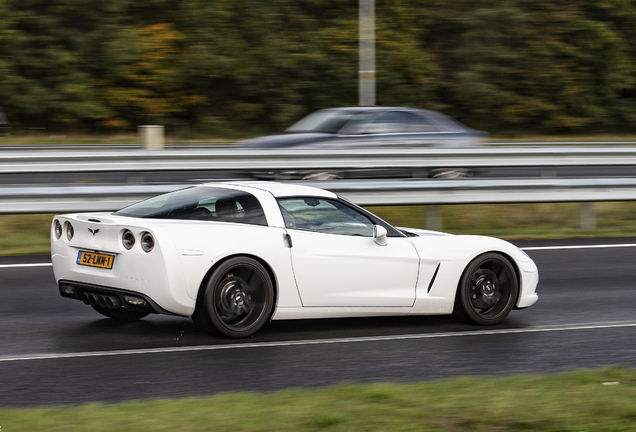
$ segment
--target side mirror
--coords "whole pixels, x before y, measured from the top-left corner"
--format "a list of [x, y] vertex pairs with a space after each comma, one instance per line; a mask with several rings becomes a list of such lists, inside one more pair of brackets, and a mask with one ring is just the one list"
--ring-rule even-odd
[[375, 243], [381, 246], [386, 246], [388, 243], [387, 235], [387, 231], [383, 226], [375, 225], [374, 226], [374, 239]]

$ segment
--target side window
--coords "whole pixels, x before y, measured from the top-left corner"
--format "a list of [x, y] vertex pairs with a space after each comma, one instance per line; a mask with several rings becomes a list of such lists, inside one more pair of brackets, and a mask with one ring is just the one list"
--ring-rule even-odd
[[304, 230], [329, 234], [372, 237], [374, 224], [369, 218], [353, 209], [337, 201], [320, 198], [309, 197], [305, 198], [283, 198], [278, 201], [287, 228]]
[[419, 116], [412, 113], [404, 113], [406, 120], [407, 118], [406, 127], [406, 132], [412, 132], [410, 133], [421, 132], [437, 132], [440, 130], [424, 118]]
[[159, 196], [130, 206], [115, 213], [122, 216], [159, 219], [197, 220], [210, 221], [231, 222], [267, 226], [267, 221], [261, 205], [257, 198], [250, 193], [230, 189], [201, 186], [186, 189]]
[[384, 113], [381, 115], [371, 123], [365, 132], [367, 134], [401, 133], [405, 132], [406, 118], [403, 112], [394, 111]]
[[195, 211], [203, 213], [206, 210], [204, 220], [209, 220], [250, 224], [255, 225], [267, 225], [263, 210], [257, 199], [250, 194], [245, 193], [243, 194], [237, 194], [214, 197], [212, 200], [200, 201]]
[[366, 112], [357, 115], [350, 121], [340, 130], [339, 134], [344, 135], [360, 135], [365, 134], [367, 130], [373, 121], [375, 119], [381, 114], [377, 112]]

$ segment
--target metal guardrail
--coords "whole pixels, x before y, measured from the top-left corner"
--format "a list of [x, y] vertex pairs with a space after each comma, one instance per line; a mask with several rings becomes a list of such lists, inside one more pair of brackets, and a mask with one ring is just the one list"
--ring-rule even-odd
[[393, 168], [408, 169], [430, 169], [456, 167], [474, 168], [487, 167], [543, 167], [547, 168], [561, 166], [636, 166], [636, 147], [612, 147], [608, 148], [582, 147], [557, 147], [539, 148], [517, 147], [481, 147], [477, 148], [455, 148], [344, 150], [216, 150], [104, 151], [0, 152], [0, 174], [70, 173], [85, 172], [115, 172], [261, 170], [267, 171], [296, 170]]
[[508, 146], [506, 147], [515, 146], [555, 146], [559, 147], [564, 146], [636, 146], [636, 141], [494, 141], [488, 143], [488, 145], [495, 146]]
[[[425, 205], [503, 203], [573, 202], [620, 201], [636, 201], [636, 179], [554, 179], [484, 180], [476, 179], [440, 180], [345, 181], [301, 182], [301, 184], [319, 187], [332, 191], [360, 205]], [[86, 211], [112, 211], [153, 196], [191, 186], [183, 184], [179, 185], [78, 185], [70, 186], [0, 187], [0, 214], [81, 212]]]
[[[140, 143], [113, 144], [105, 143], [67, 144], [16, 144], [6, 143], [0, 140], [0, 151], [44, 151], [61, 150], [70, 151], [131, 150], [144, 150], [144, 144]], [[541, 146], [548, 147], [559, 147], [624, 146], [636, 146], [636, 141], [493, 141], [488, 143], [488, 146], [499, 147], [537, 147]], [[196, 149], [231, 149], [236, 146], [236, 142], [218, 143], [192, 142], [168, 142], [163, 145], [165, 149], [179, 150]], [[0, 128], [0, 139], [2, 137], [2, 128]]]
[[[538, 167], [547, 169], [563, 166], [636, 166], [636, 147], [501, 147], [351, 150], [173, 150], [156, 151], [126, 150], [0, 152], [0, 174], [82, 173], [97, 172], [107, 173], [128, 172], [136, 173], [163, 171], [238, 171], [243, 170], [282, 171], [390, 168], [418, 170], [459, 167], [474, 168], [497, 167]], [[432, 217], [427, 216], [429, 229], [441, 229], [438, 204], [562, 202], [581, 202], [581, 227], [588, 228], [595, 224], [591, 201], [636, 201], [636, 178], [613, 178], [561, 179], [539, 178], [491, 180], [475, 178], [455, 180], [330, 181], [301, 183], [331, 190], [361, 205], [430, 205]], [[0, 214], [55, 213], [116, 210], [143, 199], [191, 185], [120, 185], [0, 186]]]

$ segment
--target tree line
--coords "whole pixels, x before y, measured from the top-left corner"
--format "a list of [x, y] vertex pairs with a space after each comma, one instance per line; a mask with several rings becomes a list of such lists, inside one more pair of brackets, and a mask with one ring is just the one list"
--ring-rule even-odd
[[[0, 103], [14, 128], [43, 127], [51, 130], [130, 131], [152, 119], [210, 134], [257, 133], [281, 130], [311, 111], [328, 107], [358, 105], [358, 0], [213, 0], [0, 0]], [[636, 111], [636, 2], [628, 0], [492, 0], [486, 3], [473, 0], [376, 0], [377, 105], [421, 107], [441, 111], [475, 128], [498, 133], [549, 133], [632, 132]]]

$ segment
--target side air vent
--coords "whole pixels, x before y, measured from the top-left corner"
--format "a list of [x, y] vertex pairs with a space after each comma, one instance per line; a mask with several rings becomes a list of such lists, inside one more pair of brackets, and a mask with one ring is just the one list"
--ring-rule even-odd
[[435, 281], [440, 267], [441, 266], [441, 262], [437, 267], [427, 289], [427, 293], [431, 293], [430, 292]]

